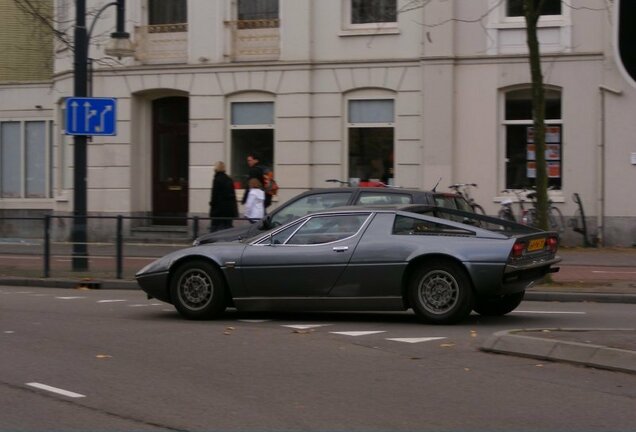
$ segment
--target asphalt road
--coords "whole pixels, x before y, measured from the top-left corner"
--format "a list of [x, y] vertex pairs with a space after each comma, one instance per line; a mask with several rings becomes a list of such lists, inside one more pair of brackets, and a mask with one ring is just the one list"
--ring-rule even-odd
[[636, 327], [636, 306], [623, 304], [526, 302], [507, 317], [485, 319], [475, 315], [459, 326], [420, 325], [411, 313], [240, 314], [231, 310], [219, 321], [193, 322], [182, 320], [171, 306], [147, 298], [138, 291], [82, 290], [0, 287], [0, 430], [219, 430], [252, 431], [275, 430], [494, 430], [635, 430], [636, 375], [480, 352], [477, 348], [495, 331], [517, 328], [598, 327]]

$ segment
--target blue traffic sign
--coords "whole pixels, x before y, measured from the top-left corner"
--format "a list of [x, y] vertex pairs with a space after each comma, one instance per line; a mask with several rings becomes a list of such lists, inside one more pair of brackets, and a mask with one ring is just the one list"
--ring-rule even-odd
[[72, 97], [66, 99], [65, 107], [66, 111], [65, 131], [66, 135], [116, 135], [116, 100], [112, 98]]

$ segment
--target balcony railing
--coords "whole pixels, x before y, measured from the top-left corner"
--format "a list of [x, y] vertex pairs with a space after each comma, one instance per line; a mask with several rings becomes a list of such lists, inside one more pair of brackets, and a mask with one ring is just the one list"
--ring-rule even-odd
[[178, 23], [176, 24], [171, 24], [140, 26], [135, 27], [135, 38], [137, 43], [136, 52], [136, 59], [145, 64], [165, 64], [186, 63], [188, 59], [188, 23]]
[[229, 55], [232, 61], [244, 61], [277, 60], [280, 56], [280, 42], [279, 19], [264, 19], [262, 20], [249, 20], [225, 21], [231, 32], [231, 46]]

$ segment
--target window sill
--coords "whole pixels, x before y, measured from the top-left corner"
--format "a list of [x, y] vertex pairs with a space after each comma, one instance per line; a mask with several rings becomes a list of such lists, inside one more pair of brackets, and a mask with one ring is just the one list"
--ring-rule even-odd
[[351, 29], [341, 30], [338, 35], [338, 36], [342, 37], [361, 36], [390, 35], [396, 35], [400, 34], [399, 28], [364, 28], [362, 29]]

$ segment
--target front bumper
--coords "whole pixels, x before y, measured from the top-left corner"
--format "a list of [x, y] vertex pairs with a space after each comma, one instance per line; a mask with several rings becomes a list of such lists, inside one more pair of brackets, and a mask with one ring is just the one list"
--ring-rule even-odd
[[142, 290], [146, 292], [148, 296], [171, 304], [170, 292], [168, 284], [169, 274], [166, 270], [162, 272], [158, 272], [145, 274], [137, 273], [136, 279]]

